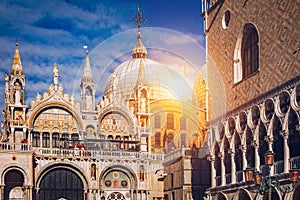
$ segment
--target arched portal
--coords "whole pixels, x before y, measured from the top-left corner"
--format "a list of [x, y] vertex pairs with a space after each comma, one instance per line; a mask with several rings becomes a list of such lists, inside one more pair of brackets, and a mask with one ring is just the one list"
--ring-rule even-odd
[[138, 181], [136, 175], [133, 170], [121, 165], [114, 165], [104, 169], [100, 175], [100, 183], [101, 187], [100, 189], [106, 193], [105, 198], [110, 200], [114, 200], [116, 199], [120, 200], [131, 199], [133, 198], [133, 194], [132, 191], [136, 193], [137, 185]]
[[22, 187], [24, 183], [24, 177], [22, 173], [18, 170], [13, 169], [13, 170], [8, 171], [5, 175], [4, 180], [5, 184], [4, 191], [4, 199], [8, 199], [21, 200], [23, 199], [23, 196]]
[[39, 200], [58, 199], [79, 200], [83, 200], [84, 198], [84, 188], [83, 183], [79, 176], [74, 172], [69, 169], [63, 168], [56, 168], [54, 169], [49, 171], [45, 174], [41, 180], [39, 188], [38, 197], [39, 195]]

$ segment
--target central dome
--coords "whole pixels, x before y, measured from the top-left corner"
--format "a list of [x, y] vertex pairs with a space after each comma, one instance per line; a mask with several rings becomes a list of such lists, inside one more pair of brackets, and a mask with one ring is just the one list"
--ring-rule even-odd
[[140, 30], [138, 27], [137, 42], [132, 51], [132, 59], [126, 61], [118, 66], [114, 71], [110, 77], [109, 77], [105, 87], [104, 94], [105, 96], [110, 98], [115, 97], [125, 101], [131, 100], [135, 98], [134, 93], [135, 89], [143, 87], [148, 87], [149, 100], [170, 99], [179, 99], [181, 95], [182, 91], [186, 91], [188, 87], [186, 80], [174, 70], [168, 66], [147, 58], [147, 50], [142, 43]]
[[166, 65], [157, 62], [151, 59], [143, 58], [133, 58], [130, 60], [126, 61], [118, 66], [114, 71], [112, 75], [109, 77], [104, 91], [104, 95], [108, 97], [113, 96], [114, 84], [115, 86], [115, 93], [116, 97], [120, 97], [124, 100], [128, 100], [133, 98], [134, 90], [137, 86], [141, 87], [146, 85], [149, 89], [150, 98], [153, 100], [160, 99], [178, 99], [176, 92], [172, 90], [172, 86], [174, 86], [176, 80], [180, 80], [180, 76], [176, 72], [172, 70]]

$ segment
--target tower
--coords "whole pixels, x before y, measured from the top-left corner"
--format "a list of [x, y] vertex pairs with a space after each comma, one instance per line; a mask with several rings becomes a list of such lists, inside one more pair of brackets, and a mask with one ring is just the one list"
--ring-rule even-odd
[[7, 138], [11, 143], [20, 143], [23, 141], [27, 141], [27, 131], [25, 115], [27, 107], [25, 104], [25, 76], [22, 67], [20, 55], [18, 45], [18, 41], [16, 41], [16, 45], [13, 62], [12, 67], [10, 74], [6, 74], [5, 81], [5, 100], [4, 117], [4, 121], [3, 125], [4, 133], [3, 137]]
[[95, 116], [96, 113], [95, 108], [95, 91], [93, 77], [91, 69], [90, 64], [88, 53], [88, 49], [86, 45], [84, 47], [86, 51], [86, 56], [84, 64], [84, 70], [81, 81], [81, 86], [80, 84], [81, 90], [81, 111], [84, 124], [84, 129], [85, 135], [84, 133], [84, 138], [88, 138], [93, 137], [95, 133], [97, 130], [97, 119]]
[[142, 39], [140, 31], [141, 23], [145, 21], [140, 10], [140, 5], [138, 5], [138, 12], [136, 20], [135, 19], [138, 31], [137, 39], [137, 43], [132, 52], [132, 59], [135, 59], [139, 64], [138, 75], [136, 85], [134, 89], [135, 102], [134, 104], [135, 110], [135, 114], [138, 120], [139, 131], [141, 138], [141, 151], [147, 151], [147, 141], [149, 137], [150, 112], [149, 105], [149, 89], [146, 76], [144, 69], [144, 63], [146, 59], [147, 51], [141, 40]]
[[86, 56], [84, 66], [84, 70], [83, 75], [81, 81], [81, 86], [80, 84], [81, 90], [81, 101], [82, 99], [81, 110], [84, 111], [91, 111], [95, 110], [95, 93], [93, 77], [91, 69], [90, 64], [88, 53], [88, 49], [87, 46], [83, 46], [86, 50]]

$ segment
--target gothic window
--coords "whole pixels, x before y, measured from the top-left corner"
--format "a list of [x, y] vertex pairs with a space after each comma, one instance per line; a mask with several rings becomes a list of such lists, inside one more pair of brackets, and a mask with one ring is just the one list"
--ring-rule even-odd
[[59, 146], [59, 134], [57, 133], [53, 133], [52, 136], [52, 147], [54, 148], [58, 148]]
[[155, 116], [154, 121], [154, 128], [160, 129], [161, 127], [161, 121], [160, 116]]
[[180, 130], [186, 130], [186, 118], [185, 117], [181, 117], [180, 122]]
[[37, 132], [33, 132], [33, 146], [36, 147], [40, 147], [40, 134]]
[[159, 131], [158, 133], [155, 134], [155, 146], [157, 147], [161, 146], [161, 140], [160, 142], [161, 137], [160, 139], [161, 136]]
[[244, 28], [243, 34], [242, 45], [242, 71], [243, 79], [248, 77], [258, 71], [259, 65], [259, 43], [258, 45], [259, 40], [257, 31], [253, 24], [246, 24]]
[[50, 146], [50, 134], [48, 133], [43, 133], [42, 136], [42, 147], [47, 148], [51, 147]]
[[167, 128], [170, 129], [174, 129], [174, 116], [172, 114], [168, 114], [167, 117]]

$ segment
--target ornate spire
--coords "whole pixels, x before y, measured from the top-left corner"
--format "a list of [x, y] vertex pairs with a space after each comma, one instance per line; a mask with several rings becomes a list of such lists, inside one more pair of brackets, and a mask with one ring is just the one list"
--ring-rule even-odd
[[18, 41], [16, 38], [16, 47], [14, 55], [13, 63], [12, 68], [12, 72], [10, 73], [14, 74], [18, 74], [23, 75], [22, 65], [21, 62], [20, 55], [18, 47]]
[[140, 60], [140, 64], [139, 68], [137, 81], [137, 85], [142, 85], [146, 83], [147, 82], [144, 69], [144, 65], [142, 60]]
[[141, 25], [141, 22], [145, 22], [145, 20], [142, 16], [142, 13], [140, 11], [140, 4], [138, 4], [138, 12], [137, 17], [133, 16], [132, 19], [136, 24], [138, 29], [138, 35], [137, 37], [138, 41], [136, 45], [132, 51], [132, 57], [135, 58], [146, 58], [147, 52], [147, 51], [143, 44], [142, 45], [140, 29]]
[[93, 77], [91, 69], [90, 64], [88, 53], [88, 47], [86, 46], [82, 47], [86, 50], [86, 56], [84, 66], [84, 70], [82, 78], [82, 81], [89, 82], [93, 83]]
[[58, 81], [59, 75], [58, 66], [55, 62], [53, 70], [54, 78], [54, 89], [57, 90], [58, 88]]

